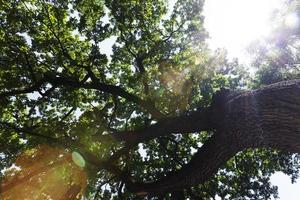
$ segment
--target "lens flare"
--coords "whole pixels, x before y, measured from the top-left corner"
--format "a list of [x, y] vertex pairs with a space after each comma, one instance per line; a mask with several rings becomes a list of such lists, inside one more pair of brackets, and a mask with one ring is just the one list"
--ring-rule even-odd
[[78, 166], [82, 168], [85, 167], [85, 161], [83, 157], [77, 152], [73, 152], [72, 155], [72, 159], [74, 163]]
[[84, 160], [80, 154], [76, 152], [75, 156], [76, 162], [75, 162], [72, 154], [66, 150], [55, 147], [51, 147], [46, 145], [41, 145], [35, 148], [27, 150], [17, 157], [14, 165], [17, 166], [17, 170], [14, 168], [7, 170], [1, 184], [1, 188], [0, 199], [7, 200], [39, 200], [43, 199], [60, 200], [66, 200], [81, 199], [85, 191], [87, 183], [87, 177], [82, 167], [84, 162]]
[[186, 91], [185, 85], [186, 87], [188, 80], [187, 78], [186, 78], [190, 71], [188, 68], [184, 68], [186, 69], [180, 70], [182, 71], [173, 69], [167, 70], [161, 75], [160, 79], [161, 83], [167, 87], [170, 91], [177, 95], [183, 95]]

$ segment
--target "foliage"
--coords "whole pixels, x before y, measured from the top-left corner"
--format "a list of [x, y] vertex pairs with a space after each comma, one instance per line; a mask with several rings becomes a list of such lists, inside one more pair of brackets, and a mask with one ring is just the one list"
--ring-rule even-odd
[[[0, 81], [0, 153], [2, 173], [13, 174], [9, 167], [23, 157], [24, 152], [41, 150], [40, 144], [46, 144], [52, 146], [56, 160], [60, 158], [59, 153], [66, 155], [71, 163], [70, 152], [80, 152], [86, 160], [85, 170], [89, 179], [86, 194], [87, 199], [141, 199], [145, 198], [129, 191], [123, 178], [130, 174], [137, 181], [149, 181], [158, 179], [188, 163], [198, 148], [211, 136], [213, 132], [198, 132], [186, 134], [166, 135], [136, 145], [126, 144], [109, 135], [113, 133], [139, 130], [166, 119], [189, 113], [195, 110], [207, 107], [211, 104], [213, 94], [223, 87], [238, 91], [246, 88], [249, 76], [243, 67], [235, 60], [229, 62], [224, 51], [210, 52], [205, 41], [208, 35], [203, 27], [202, 0], [182, 0], [174, 1], [152, 0], [121, 1], [115, 0], [26, 0], [6, 1], [0, 0]], [[272, 196], [277, 198], [277, 188], [271, 185], [270, 176], [276, 171], [282, 171], [291, 176], [293, 181], [297, 178], [299, 167], [299, 157], [265, 149], [242, 151], [233, 158], [207, 183], [183, 190], [183, 195], [192, 199], [210, 199], [218, 196], [224, 199], [268, 199]], [[272, 57], [270, 63], [266, 54], [260, 54], [266, 57], [259, 58], [261, 70], [252, 87], [254, 87], [284, 79], [274, 63], [276, 59]], [[113, 43], [111, 55], [104, 54], [108, 51], [107, 42]], [[175, 194], [167, 193], [159, 197], [169, 199]], [[32, 156], [30, 162], [38, 162], [39, 156]], [[294, 42], [286, 41], [285, 50]], [[282, 51], [276, 58], [285, 57]], [[40, 189], [40, 193], [46, 190]]]
[[[299, 23], [292, 21], [299, 19], [300, 7], [298, 1], [291, 0], [287, 0], [283, 5], [283, 9], [276, 11], [273, 15], [276, 26], [274, 28], [272, 32], [267, 39], [262, 40], [252, 44], [249, 48], [249, 51], [253, 57], [253, 66], [257, 68], [256, 77], [254, 81], [254, 87], [258, 87], [260, 85], [264, 85], [284, 80], [299, 78], [300, 73], [299, 72], [300, 68], [299, 67], [300, 60], [299, 49], [300, 48], [299, 44]], [[287, 20], [293, 20], [290, 22]]]

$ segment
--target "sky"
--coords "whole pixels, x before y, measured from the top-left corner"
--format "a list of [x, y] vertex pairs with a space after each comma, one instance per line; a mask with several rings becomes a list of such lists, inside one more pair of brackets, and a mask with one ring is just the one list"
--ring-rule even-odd
[[[270, 32], [274, 24], [270, 22], [273, 11], [280, 10], [282, 6], [279, 0], [206, 0], [204, 5], [205, 27], [210, 36], [208, 41], [210, 49], [222, 48], [226, 48], [228, 52], [228, 56], [231, 58], [237, 57], [241, 63], [248, 64], [249, 62], [249, 56], [246, 50], [249, 44], [259, 39], [266, 38]], [[300, 200], [300, 180], [295, 184], [291, 184], [291, 179], [286, 175], [280, 172], [277, 172], [271, 178], [272, 184], [277, 185], [280, 199], [283, 200]], [[289, 15], [285, 20], [287, 26], [293, 26], [300, 21], [292, 15]]]
[[270, 23], [270, 19], [271, 15], [276, 9], [280, 9], [280, 0], [206, 0], [204, 5], [205, 27], [209, 31], [210, 38], [208, 41], [211, 48], [223, 47], [227, 49], [229, 57], [238, 57], [243, 61], [247, 58], [246, 49], [249, 44], [255, 40], [265, 37], [271, 32], [272, 27], [272, 23]]

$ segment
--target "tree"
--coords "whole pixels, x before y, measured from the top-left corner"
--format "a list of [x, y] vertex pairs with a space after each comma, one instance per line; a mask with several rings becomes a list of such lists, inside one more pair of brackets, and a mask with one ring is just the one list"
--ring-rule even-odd
[[[2, 176], [1, 194], [3, 199], [22, 199], [26, 198], [80, 199], [83, 194], [89, 199], [214, 199], [217, 195], [223, 199], [245, 198], [254, 199], [266, 199], [277, 196], [277, 189], [270, 184], [270, 175], [279, 170], [291, 175], [293, 182], [297, 177], [299, 166], [299, 152], [299, 117], [300, 81], [296, 80], [277, 83], [255, 90], [243, 91], [246, 75], [237, 61], [228, 61], [224, 52], [210, 52], [205, 44], [206, 32], [203, 27], [204, 18], [201, 14], [203, 2], [199, 0], [179, 0], [173, 5], [161, 0], [119, 1], [113, 0], [99, 1], [21, 0], [1, 2], [0, 17], [1, 64], [0, 79], [0, 114], [1, 167], [6, 172]], [[110, 57], [104, 54], [103, 41], [114, 41]], [[61, 182], [63, 187], [54, 195], [52, 189]], [[17, 193], [22, 184], [26, 184], [26, 192]]]
[[284, 1], [283, 9], [274, 13], [275, 22], [276, 26], [268, 38], [260, 41], [257, 41], [251, 45], [250, 52], [254, 57], [253, 66], [257, 67], [258, 71], [256, 81], [256, 86], [269, 84], [281, 81], [299, 78], [299, 65], [300, 61], [299, 48], [299, 25], [298, 20], [300, 8], [298, 2], [293, 0]]

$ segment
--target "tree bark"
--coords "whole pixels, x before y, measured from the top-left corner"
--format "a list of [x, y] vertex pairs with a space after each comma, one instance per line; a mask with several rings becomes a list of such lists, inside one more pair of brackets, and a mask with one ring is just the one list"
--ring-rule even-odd
[[294, 80], [274, 84], [260, 89], [243, 93], [235, 97], [227, 97], [221, 114], [222, 118], [218, 117], [219, 122], [216, 128], [216, 132], [198, 151], [187, 165], [183, 166], [180, 170], [171, 173], [159, 180], [149, 183], [127, 183], [128, 189], [139, 194], [156, 194], [174, 191], [198, 184], [201, 184], [210, 179], [226, 161], [240, 151], [249, 148], [256, 148], [267, 147], [293, 153], [300, 153], [300, 80]]
[[93, 136], [93, 139], [101, 141], [107, 139], [113, 139], [119, 141], [123, 141], [130, 145], [135, 145], [141, 142], [145, 142], [152, 139], [171, 134], [181, 133], [182, 134], [200, 131], [209, 131], [214, 130], [215, 125], [213, 119], [212, 121], [213, 110], [209, 108], [205, 108], [207, 109], [202, 109], [198, 111], [193, 112], [187, 115], [175, 117], [164, 119], [155, 124], [148, 127], [136, 130], [128, 131], [122, 131], [105, 135]]

